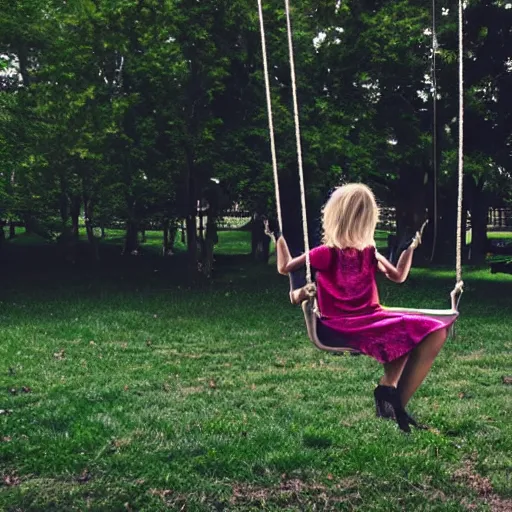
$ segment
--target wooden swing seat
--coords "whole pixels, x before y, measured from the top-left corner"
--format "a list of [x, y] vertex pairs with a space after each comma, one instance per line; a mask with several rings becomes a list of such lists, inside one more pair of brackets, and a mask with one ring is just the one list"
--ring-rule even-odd
[[[360, 351], [352, 347], [350, 347], [345, 338], [337, 331], [329, 327], [322, 322], [318, 312], [318, 308], [316, 300], [316, 296], [312, 296], [301, 303], [308, 336], [313, 345], [320, 350], [335, 353], [347, 353], [351, 355], [361, 355]], [[384, 311], [399, 313], [405, 313], [417, 315], [424, 315], [439, 319], [458, 315], [456, 303], [452, 300], [452, 308], [448, 309], [422, 309], [394, 307], [395, 308], [383, 307]], [[300, 272], [295, 272], [289, 275], [290, 279], [290, 286], [293, 291], [301, 287], [296, 285], [301, 281], [302, 276]]]

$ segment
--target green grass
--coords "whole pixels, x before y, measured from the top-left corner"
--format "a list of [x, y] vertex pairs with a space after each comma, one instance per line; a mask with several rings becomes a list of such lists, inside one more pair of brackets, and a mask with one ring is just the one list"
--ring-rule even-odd
[[[97, 510], [113, 511], [208, 510], [469, 510], [505, 510], [512, 502], [512, 388], [503, 383], [503, 376], [512, 374], [512, 277], [481, 270], [467, 271], [456, 338], [448, 342], [428, 379], [411, 404], [413, 414], [437, 429], [402, 435], [393, 424], [373, 417], [372, 390], [382, 371], [370, 358], [331, 355], [317, 351], [306, 339], [300, 311], [287, 303], [287, 279], [277, 275], [272, 267], [259, 267], [231, 254], [250, 252], [245, 233], [222, 232], [215, 280], [188, 285], [179, 266], [180, 259], [138, 258], [108, 262], [101, 268], [57, 268], [49, 264], [23, 265], [23, 278], [11, 266], [3, 265], [0, 312], [0, 409], [13, 411], [0, 417], [0, 510], [46, 511]], [[453, 271], [417, 269], [403, 286], [380, 282], [381, 298], [386, 305], [445, 308], [453, 281]]]
[[27, 234], [24, 228], [16, 228], [16, 237], [11, 240], [7, 241], [8, 244], [16, 246], [23, 246], [28, 247], [44, 245], [48, 244], [49, 242], [43, 238], [38, 235], [34, 234]]
[[[488, 231], [487, 234], [487, 238], [490, 239], [506, 239], [504, 240], [512, 239], [512, 231]], [[472, 232], [470, 229], [466, 234], [466, 243], [470, 245], [472, 238]]]
[[490, 231], [487, 234], [488, 238], [493, 239], [512, 239], [512, 231], [506, 231], [500, 232], [498, 231], [494, 232]]
[[[216, 253], [223, 254], [239, 254], [250, 253], [250, 231], [240, 230], [224, 231], [219, 232], [219, 236], [220, 244]], [[24, 228], [17, 228], [17, 235], [14, 239], [7, 241], [10, 245], [27, 247], [49, 243], [37, 235], [25, 233]], [[159, 231], [146, 231], [146, 241], [140, 245], [146, 250], [159, 254], [161, 253], [163, 240], [163, 234]], [[125, 236], [125, 231], [120, 229], [108, 229], [106, 233], [105, 239], [100, 242], [104, 245], [122, 247]], [[185, 247], [181, 240], [181, 236], [178, 232], [176, 235], [175, 250], [179, 252], [185, 251]], [[87, 239], [85, 228], [80, 228], [80, 240], [85, 243]]]

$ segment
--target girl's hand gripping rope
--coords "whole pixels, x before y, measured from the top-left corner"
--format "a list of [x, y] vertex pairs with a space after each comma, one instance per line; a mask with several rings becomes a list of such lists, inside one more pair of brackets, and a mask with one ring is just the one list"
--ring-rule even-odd
[[421, 227], [419, 231], [416, 232], [416, 234], [413, 238], [411, 243], [409, 247], [413, 249], [414, 250], [422, 243], [422, 239], [423, 233], [425, 228], [428, 223], [428, 220], [426, 220]]
[[282, 235], [281, 231], [278, 229], [273, 230], [271, 229], [269, 224], [269, 220], [265, 218], [263, 221], [265, 234], [270, 237], [273, 242], [276, 243], [276, 242]]
[[294, 290], [290, 290], [290, 300], [292, 304], [298, 305], [307, 300], [315, 299], [317, 291], [315, 283], [310, 283], [301, 288]]

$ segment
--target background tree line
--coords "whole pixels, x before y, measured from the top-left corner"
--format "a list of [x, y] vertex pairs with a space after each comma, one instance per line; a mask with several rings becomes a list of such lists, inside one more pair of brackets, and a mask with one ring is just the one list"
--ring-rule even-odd
[[[124, 254], [137, 250], [140, 231], [149, 221], [162, 229], [165, 255], [173, 239], [177, 221], [185, 218], [189, 262], [197, 267], [197, 201], [208, 201], [211, 219], [235, 200], [255, 214], [272, 214], [274, 206], [256, 1], [239, 0], [200, 2], [193, 0], [87, 0], [67, 2], [54, 0], [2, 1], [0, 21], [0, 218], [6, 223], [22, 222], [28, 231], [59, 240], [64, 251], [76, 250], [80, 223], [84, 218], [90, 259], [100, 258], [95, 227], [121, 221], [125, 230]], [[454, 245], [458, 90], [457, 75], [457, 8], [446, 0], [436, 2], [437, 39], [433, 44], [431, 1], [421, 0], [361, 0], [327, 1], [294, 0], [292, 13], [309, 212], [314, 218], [332, 186], [346, 180], [361, 180], [373, 186], [383, 204], [396, 206], [398, 236], [418, 227], [427, 210], [432, 213], [435, 181], [433, 175], [432, 46], [436, 51], [437, 111], [436, 117], [439, 211], [438, 258], [449, 257]], [[512, 5], [503, 0], [470, 0], [465, 10], [465, 197], [473, 228], [473, 258], [485, 256], [487, 206], [502, 204], [510, 199], [512, 108], [512, 47]], [[300, 213], [284, 3], [270, 0], [264, 5], [285, 228], [290, 242], [300, 248]]]

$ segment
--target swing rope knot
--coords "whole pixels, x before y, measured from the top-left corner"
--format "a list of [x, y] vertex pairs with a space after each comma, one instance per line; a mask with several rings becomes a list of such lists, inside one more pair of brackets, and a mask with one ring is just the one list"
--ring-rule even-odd
[[321, 318], [321, 313], [318, 305], [317, 294], [316, 282], [312, 282], [307, 284], [300, 290], [304, 292], [303, 295], [304, 299], [303, 302], [309, 302], [312, 311], [316, 317]]
[[452, 310], [453, 310], [457, 311], [458, 309], [459, 304], [461, 296], [462, 296], [464, 283], [462, 280], [458, 280], [460, 281], [457, 281], [454, 288], [450, 294], [451, 300]]

